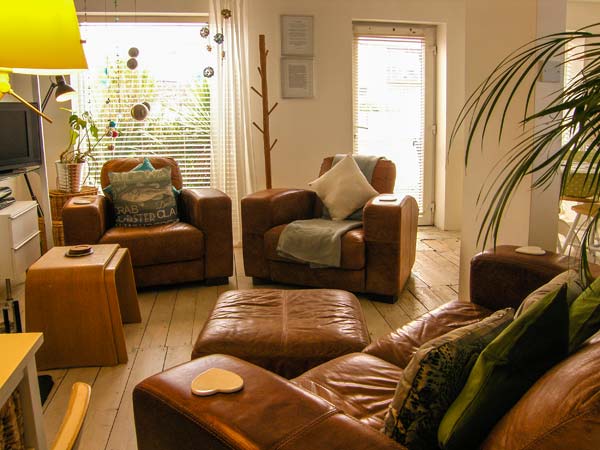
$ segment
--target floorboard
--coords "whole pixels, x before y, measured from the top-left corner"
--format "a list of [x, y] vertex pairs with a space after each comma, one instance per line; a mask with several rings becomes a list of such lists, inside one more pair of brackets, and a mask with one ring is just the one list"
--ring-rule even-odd
[[[55, 384], [44, 407], [45, 426], [49, 443], [53, 440], [66, 409], [72, 384], [78, 380], [92, 384], [92, 395], [86, 421], [82, 430], [80, 448], [87, 450], [137, 450], [131, 395], [136, 384], [151, 375], [189, 360], [194, 342], [220, 294], [231, 289], [254, 289], [251, 277], [245, 276], [241, 249], [235, 248], [235, 273], [226, 285], [218, 286], [190, 285], [141, 291], [139, 297], [142, 323], [124, 325], [129, 360], [127, 364], [111, 367], [76, 368], [40, 372], [53, 376]], [[441, 231], [431, 227], [419, 227], [417, 247], [417, 259], [408, 283], [395, 304], [388, 304], [370, 300], [365, 296], [359, 296], [372, 340], [382, 336], [446, 302], [457, 298], [460, 243], [458, 233]], [[286, 289], [295, 287], [280, 285], [262, 285], [258, 288], [272, 288]]]

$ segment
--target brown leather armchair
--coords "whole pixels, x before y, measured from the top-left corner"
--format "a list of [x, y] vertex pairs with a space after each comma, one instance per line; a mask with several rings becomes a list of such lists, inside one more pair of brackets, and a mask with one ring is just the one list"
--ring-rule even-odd
[[[227, 195], [215, 189], [182, 189], [182, 177], [176, 161], [171, 158], [149, 157], [151, 164], [156, 168], [171, 167], [172, 184], [177, 189], [181, 189], [178, 200], [179, 222], [145, 227], [114, 227], [113, 203], [105, 196], [97, 195], [90, 204], [80, 205], [71, 200], [65, 205], [62, 215], [66, 245], [117, 243], [130, 250], [137, 287], [142, 287], [204, 280], [210, 284], [224, 284], [233, 272], [233, 251], [231, 201]], [[104, 164], [101, 171], [101, 184], [104, 189], [109, 183], [108, 172], [122, 172], [130, 170], [142, 162], [144, 158], [124, 158], [111, 160]]]
[[[267, 189], [247, 196], [241, 200], [244, 266], [246, 275], [254, 277], [255, 281], [270, 280], [285, 283], [319, 287], [344, 289], [355, 292], [365, 292], [379, 295], [394, 300], [405, 284], [410, 275], [415, 260], [418, 217], [418, 207], [415, 199], [409, 196], [390, 202], [383, 202], [377, 197], [368, 202], [363, 209], [363, 228], [348, 231], [342, 238], [341, 268], [312, 269], [309, 265], [279, 256], [276, 250], [279, 237], [286, 225], [295, 220], [321, 217], [323, 205], [314, 191], [298, 189]], [[370, 184], [381, 194], [393, 192], [396, 170], [393, 162], [382, 159], [376, 164]], [[327, 157], [321, 164], [320, 176], [332, 167], [333, 157]]]
[[[543, 257], [517, 254], [514, 246], [501, 246], [495, 252], [487, 251], [475, 257], [471, 266], [471, 300], [478, 303], [452, 301], [369, 344], [361, 353], [351, 353], [326, 362], [289, 381], [250, 363], [225, 355], [211, 355], [197, 359], [146, 379], [134, 389], [133, 399], [138, 446], [139, 450], [246, 449], [310, 449], [345, 450], [402, 449], [406, 448], [381, 433], [385, 415], [403, 370], [420, 345], [452, 330], [482, 319], [498, 308], [518, 306], [531, 289], [539, 287], [572, 264], [567, 258], [550, 253]], [[486, 450], [554, 450], [561, 449], [596, 450], [600, 441], [600, 335], [596, 334], [577, 351], [544, 374], [493, 428], [479, 448]], [[211, 367], [227, 369], [241, 375], [246, 383], [240, 392], [199, 398], [191, 394], [190, 383], [197, 375]]]

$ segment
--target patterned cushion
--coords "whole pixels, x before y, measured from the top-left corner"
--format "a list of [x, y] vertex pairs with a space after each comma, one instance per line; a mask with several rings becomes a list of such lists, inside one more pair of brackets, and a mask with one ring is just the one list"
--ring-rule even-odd
[[170, 223], [178, 220], [176, 199], [172, 189], [170, 173], [170, 167], [165, 167], [157, 170], [148, 171], [110, 172], [109, 177], [112, 189], [116, 220], [116, 226], [129, 227], [149, 226]]
[[513, 319], [513, 310], [508, 308], [496, 312], [483, 320], [449, 332], [422, 345], [412, 358], [403, 373], [385, 419], [384, 433], [412, 450], [437, 448], [437, 430], [440, 422], [447, 409], [459, 394], [478, 355]]

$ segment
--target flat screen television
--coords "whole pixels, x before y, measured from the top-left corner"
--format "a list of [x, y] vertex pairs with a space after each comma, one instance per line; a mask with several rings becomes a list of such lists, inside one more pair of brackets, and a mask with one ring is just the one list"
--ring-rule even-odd
[[39, 116], [21, 103], [0, 102], [0, 173], [20, 172], [41, 165], [42, 140]]

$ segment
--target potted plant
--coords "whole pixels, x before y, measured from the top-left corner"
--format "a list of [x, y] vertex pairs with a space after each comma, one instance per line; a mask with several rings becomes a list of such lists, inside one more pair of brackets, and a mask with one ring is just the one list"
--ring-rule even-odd
[[84, 179], [84, 174], [86, 165], [89, 159], [93, 159], [93, 152], [102, 140], [106, 137], [106, 133], [99, 134], [99, 130], [94, 121], [91, 113], [86, 111], [80, 114], [72, 113], [68, 120], [70, 131], [69, 145], [60, 155], [60, 160], [56, 161], [57, 179], [57, 186], [59, 190], [67, 192], [80, 192]]
[[[523, 127], [531, 126], [534, 131], [523, 134], [507, 156], [508, 165], [502, 169], [498, 190], [488, 186], [483, 188], [479, 199], [490, 199], [490, 204], [484, 211], [478, 242], [485, 244], [490, 238], [495, 244], [503, 214], [512, 195], [527, 175], [538, 174], [532, 189], [544, 189], [555, 179], [559, 179], [561, 197], [574, 173], [585, 173], [585, 182], [594, 187], [591, 191], [591, 201], [598, 202], [600, 193], [600, 34], [591, 31], [592, 26], [573, 32], [561, 32], [536, 39], [516, 50], [502, 61], [467, 100], [456, 121], [451, 137], [451, 145], [461, 127], [467, 127], [465, 163], [468, 169], [469, 155], [479, 136], [484, 137], [494, 113], [500, 113], [499, 139], [501, 140], [506, 119], [506, 111], [519, 96], [526, 98], [522, 122]], [[564, 59], [561, 65], [574, 61], [584, 62], [582, 70], [562, 89], [557, 90], [547, 106], [535, 112], [531, 112], [535, 85], [545, 67]], [[600, 215], [600, 210], [587, 224], [580, 250], [582, 274], [587, 282], [591, 281], [588, 263], [588, 248]]]

